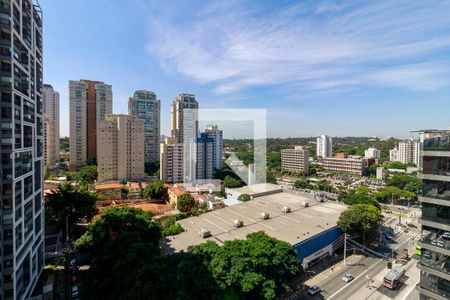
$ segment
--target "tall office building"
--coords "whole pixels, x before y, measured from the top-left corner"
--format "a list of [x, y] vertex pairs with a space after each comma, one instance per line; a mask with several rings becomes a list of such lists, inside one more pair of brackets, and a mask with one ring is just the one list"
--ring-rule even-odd
[[129, 97], [128, 108], [128, 114], [137, 117], [137, 119], [144, 122], [145, 150], [145, 162], [155, 162], [159, 161], [160, 141], [160, 99], [159, 101], [153, 91], [139, 90], [134, 93], [133, 97]]
[[219, 129], [220, 128], [216, 125], [208, 125], [205, 130], [204, 132], [208, 137], [212, 139], [213, 147], [212, 152], [213, 150], [212, 161], [212, 167], [219, 172], [221, 172], [222, 171], [223, 163], [222, 159], [223, 155], [223, 131]]
[[420, 299], [423, 300], [433, 299], [442, 300], [450, 298], [450, 130], [432, 131], [422, 131], [423, 141], [423, 149], [422, 156], [423, 168], [420, 177], [423, 181], [422, 188], [422, 194], [419, 198], [422, 204], [422, 215], [421, 219], [422, 229], [422, 237], [418, 244], [421, 248], [421, 256], [420, 261], [417, 265], [421, 273], [420, 278], [420, 282], [417, 287], [420, 293]]
[[165, 142], [160, 144], [160, 180], [164, 182], [174, 183], [183, 182], [183, 172], [184, 168], [183, 163], [183, 148], [184, 144], [176, 142], [176, 137], [168, 137]]
[[105, 120], [100, 120], [97, 125], [97, 144], [98, 154], [97, 158], [98, 166], [98, 182], [116, 180], [120, 181], [141, 180], [144, 178], [144, 123], [132, 116], [124, 115], [107, 115]]
[[178, 95], [173, 102], [171, 108], [171, 136], [175, 138], [177, 143], [183, 143], [185, 134], [186, 133], [192, 138], [197, 136], [198, 127], [197, 120], [196, 116], [191, 114], [185, 118], [185, 109], [198, 109], [199, 105], [196, 100], [195, 95], [191, 94], [187, 94], [183, 93]]
[[97, 154], [97, 145], [96, 138], [97, 122], [105, 119], [106, 115], [112, 114], [112, 86], [99, 81], [81, 80], [79, 81], [69, 81], [70, 122], [70, 161], [72, 169], [82, 166], [91, 161], [95, 163]]
[[44, 261], [44, 220], [43, 197], [43, 112], [42, 93], [43, 86], [42, 13], [40, 7], [29, 0], [15, 1], [0, 1], [0, 128], [0, 149], [1, 153], [0, 176], [0, 280], [0, 299], [29, 299], [42, 270]]
[[332, 148], [333, 146], [332, 137], [328, 137], [327, 135], [322, 135], [318, 138], [317, 139], [317, 157], [332, 157]]
[[283, 170], [288, 170], [293, 171], [304, 172], [304, 174], [309, 174], [309, 152], [307, 148], [302, 146], [294, 146], [294, 149], [281, 149], [281, 162]]
[[53, 169], [59, 163], [60, 159], [60, 139], [59, 116], [60, 97], [59, 92], [55, 91], [51, 85], [44, 84], [43, 91], [43, 107], [44, 129], [44, 137], [43, 141], [44, 145], [44, 156], [45, 166], [50, 169]]

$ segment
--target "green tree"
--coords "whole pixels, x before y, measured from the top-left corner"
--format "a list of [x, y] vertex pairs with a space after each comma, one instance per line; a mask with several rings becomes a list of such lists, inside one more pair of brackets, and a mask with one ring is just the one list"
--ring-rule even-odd
[[241, 187], [242, 185], [242, 184], [241, 180], [234, 178], [230, 176], [226, 176], [224, 180], [224, 186], [228, 188], [232, 188]]
[[160, 167], [159, 162], [145, 162], [144, 166], [145, 172], [146, 173], [149, 175], [151, 175], [155, 176], [159, 173], [159, 169]]
[[59, 192], [51, 194], [48, 197], [45, 204], [45, 208], [46, 222], [50, 224], [55, 224], [61, 229], [66, 230], [66, 218], [70, 227], [76, 222], [80, 221], [82, 219], [86, 219], [86, 221], [90, 221], [97, 211], [95, 204], [98, 198], [97, 194], [80, 190], [71, 185], [66, 183], [61, 186]]
[[379, 228], [381, 219], [381, 213], [379, 209], [372, 205], [368, 204], [356, 204], [351, 206], [350, 206], [343, 212], [341, 214], [337, 222], [338, 226], [346, 233], [351, 234], [365, 234], [366, 236], [372, 234]]
[[284, 291], [287, 282], [300, 272], [299, 263], [297, 255], [291, 245], [285, 242], [277, 240], [268, 236], [263, 232], [257, 232], [248, 235], [246, 240], [238, 240], [226, 241], [223, 246], [219, 246], [213, 242], [209, 242], [188, 248], [190, 253], [203, 257], [203, 264], [207, 266], [216, 281], [221, 288], [237, 293], [240, 298], [249, 299], [275, 299], [276, 295]]
[[385, 203], [389, 201], [393, 205], [398, 199], [403, 198], [413, 199], [417, 196], [415, 194], [407, 190], [403, 190], [395, 186], [387, 186], [376, 193], [376, 197], [381, 201]]
[[277, 184], [277, 182], [276, 178], [272, 173], [268, 172], [266, 174], [266, 182], [268, 183]]
[[368, 175], [372, 177], [375, 177], [376, 175], [377, 168], [380, 167], [379, 165], [375, 164], [371, 164], [368, 169]]
[[390, 162], [386, 162], [382, 165], [387, 169], [399, 169], [406, 170], [407, 168], [407, 164], [404, 164], [400, 162], [396, 161], [392, 161]]
[[345, 192], [343, 192], [338, 196], [338, 200], [343, 202], [348, 205], [364, 204], [368, 204], [373, 206], [379, 209], [381, 209], [379, 202], [372, 196], [368, 194], [368, 189], [364, 187], [361, 187], [356, 190], [352, 190]]
[[137, 233], [142, 240], [153, 245], [157, 245], [161, 236], [160, 228], [158, 223], [152, 221], [152, 214], [137, 208], [129, 207], [109, 207], [104, 210], [100, 218], [89, 224], [86, 232], [75, 242], [75, 246], [81, 250], [91, 250], [100, 249], [109, 241], [121, 233], [128, 232]]
[[184, 231], [183, 227], [178, 223], [176, 223], [176, 217], [173, 216], [161, 221], [162, 236], [170, 236], [179, 234]]
[[312, 185], [307, 182], [303, 180], [296, 180], [295, 184], [294, 182], [294, 187], [298, 189], [312, 189]]
[[201, 257], [190, 253], [177, 253], [165, 256], [161, 255], [158, 248], [152, 243], [145, 242], [137, 232], [123, 232], [103, 246], [97, 260], [91, 267], [91, 274], [86, 282], [82, 291], [82, 299], [135, 299], [139, 300], [150, 299], [201, 299], [223, 299], [223, 293], [204, 264]]
[[161, 199], [165, 196], [167, 192], [167, 188], [165, 187], [163, 182], [158, 180], [159, 181], [155, 181], [148, 183], [143, 193], [144, 197], [152, 199]]
[[81, 168], [77, 171], [75, 175], [75, 179], [82, 184], [89, 184], [94, 183], [95, 179], [96, 181], [98, 176], [97, 171], [97, 166], [93, 165], [89, 165]]
[[411, 192], [417, 195], [420, 193], [422, 183], [420, 179], [418, 179], [414, 176], [413, 176], [406, 174], [400, 173], [398, 173], [394, 175], [387, 181], [388, 186], [393, 186], [398, 188], [402, 190], [406, 190]]
[[249, 194], [241, 194], [240, 196], [239, 194], [238, 200], [241, 201], [246, 202], [250, 200], [251, 200], [251, 198]]
[[177, 208], [182, 212], [188, 212], [192, 211], [195, 207], [196, 206], [195, 199], [188, 193], [186, 193], [178, 197], [177, 204]]

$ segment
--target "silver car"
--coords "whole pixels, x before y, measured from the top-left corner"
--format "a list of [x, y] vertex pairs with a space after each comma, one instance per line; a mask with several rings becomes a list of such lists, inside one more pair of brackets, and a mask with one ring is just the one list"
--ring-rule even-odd
[[342, 278], [342, 280], [346, 282], [347, 283], [353, 280], [354, 278], [352, 274], [350, 273], [345, 274]]

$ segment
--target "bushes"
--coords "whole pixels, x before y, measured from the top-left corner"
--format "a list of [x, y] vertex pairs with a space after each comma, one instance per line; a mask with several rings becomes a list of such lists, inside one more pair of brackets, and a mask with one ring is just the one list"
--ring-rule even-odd
[[177, 235], [184, 231], [183, 226], [182, 228], [181, 224], [176, 223], [176, 217], [174, 216], [172, 217], [170, 217], [165, 220], [161, 222], [161, 228], [163, 237], [164, 236], [168, 236]]

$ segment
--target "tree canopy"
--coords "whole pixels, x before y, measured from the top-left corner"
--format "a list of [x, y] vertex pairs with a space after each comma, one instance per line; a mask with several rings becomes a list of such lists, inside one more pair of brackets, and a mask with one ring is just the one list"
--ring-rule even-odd
[[223, 246], [219, 246], [212, 241], [196, 246], [190, 247], [188, 252], [203, 257], [203, 263], [209, 270], [221, 289], [233, 291], [241, 298], [252, 299], [264, 298], [267, 299], [275, 299], [276, 295], [284, 290], [286, 282], [300, 272], [298, 258], [294, 250], [290, 244], [270, 237], [263, 232], [257, 232], [248, 235], [246, 240], [236, 240], [226, 241]]
[[143, 193], [144, 197], [152, 199], [161, 199], [166, 195], [167, 191], [167, 189], [162, 181], [156, 180], [158, 181], [149, 182], [145, 188]]
[[81, 250], [86, 250], [99, 249], [109, 241], [119, 234], [126, 233], [137, 233], [143, 242], [157, 245], [161, 236], [160, 228], [158, 223], [152, 221], [152, 214], [137, 208], [129, 207], [109, 207], [104, 210], [100, 218], [89, 224], [86, 232], [75, 242], [75, 246]]
[[353, 190], [349, 190], [351, 191], [341, 193], [338, 197], [338, 200], [343, 202], [348, 205], [363, 204], [369, 204], [379, 209], [380, 209], [380, 205], [376, 199], [372, 196], [368, 194], [368, 189], [364, 187]]
[[387, 182], [388, 187], [389, 186], [393, 186], [399, 188], [399, 189], [409, 191], [417, 195], [420, 193], [421, 189], [421, 180], [414, 176], [413, 176], [406, 174], [400, 173], [393, 175]]
[[191, 194], [187, 193], [184, 194], [178, 197], [177, 204], [177, 208], [182, 212], [188, 212], [192, 211], [195, 207], [196, 204], [194, 199]]
[[356, 204], [351, 206], [350, 206], [343, 212], [341, 214], [337, 222], [338, 226], [345, 232], [349, 234], [363, 234], [369, 235], [375, 232], [379, 228], [381, 219], [381, 214], [380, 210], [372, 205], [368, 204]]
[[45, 204], [45, 208], [46, 222], [57, 225], [60, 229], [65, 229], [66, 215], [68, 218], [69, 226], [82, 219], [91, 220], [97, 211], [95, 204], [98, 198], [96, 194], [81, 190], [67, 183], [61, 186], [59, 192], [49, 195]]
[[241, 187], [243, 185], [241, 181], [241, 180], [234, 178], [230, 176], [226, 176], [224, 180], [224, 186], [228, 188], [234, 188]]
[[238, 200], [241, 201], [245, 202], [251, 200], [251, 198], [249, 194], [241, 194], [240, 196], [239, 194]]

